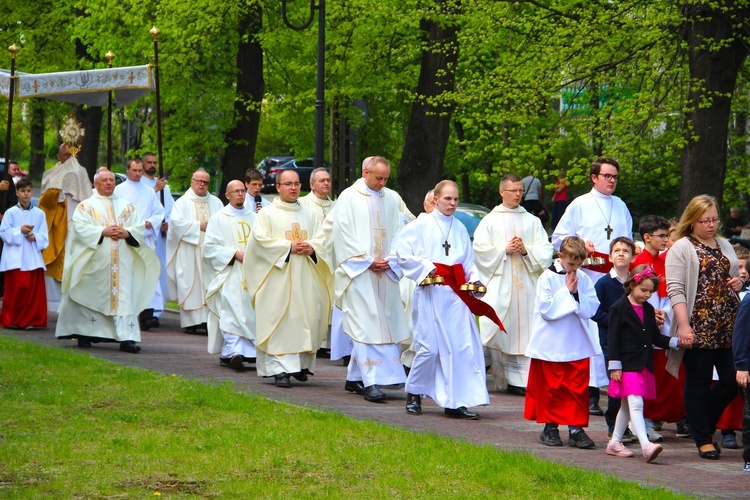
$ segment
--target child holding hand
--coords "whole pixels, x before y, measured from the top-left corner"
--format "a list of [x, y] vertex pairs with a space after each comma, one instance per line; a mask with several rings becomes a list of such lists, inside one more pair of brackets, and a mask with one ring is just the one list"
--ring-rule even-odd
[[647, 302], [651, 296], [658, 289], [659, 280], [655, 271], [647, 265], [639, 265], [633, 269], [624, 284], [627, 294], [612, 305], [609, 312], [609, 328], [608, 332], [610, 381], [609, 396], [621, 398], [622, 404], [617, 416], [612, 437], [606, 448], [606, 453], [613, 456], [628, 457], [634, 456], [622, 443], [622, 437], [630, 421], [642, 448], [643, 455], [648, 463], [656, 459], [663, 449], [661, 445], [649, 442], [643, 413], [644, 399], [656, 399], [656, 387], [653, 373], [654, 367], [653, 344], [663, 348], [678, 349], [678, 337], [671, 338], [661, 335], [656, 322], [655, 311], [652, 305]]

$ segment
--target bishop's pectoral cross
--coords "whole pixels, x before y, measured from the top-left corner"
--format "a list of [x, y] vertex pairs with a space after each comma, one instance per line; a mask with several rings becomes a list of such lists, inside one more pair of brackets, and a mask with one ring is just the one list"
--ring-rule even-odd
[[613, 231], [613, 230], [608, 223], [606, 228], [604, 229], [607, 234], [607, 240], [610, 240], [611, 236], [611, 234]]
[[449, 250], [451, 247], [451, 246], [446, 239], [444, 243], [442, 246], [445, 250], [445, 255], [448, 256], [449, 254]]

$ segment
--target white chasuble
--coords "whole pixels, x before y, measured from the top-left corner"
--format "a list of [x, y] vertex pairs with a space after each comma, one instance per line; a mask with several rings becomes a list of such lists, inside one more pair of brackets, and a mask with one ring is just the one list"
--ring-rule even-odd
[[[467, 306], [449, 286], [431, 285], [416, 287], [413, 297], [412, 321], [414, 330], [414, 346], [416, 352], [406, 384], [406, 392], [427, 395], [444, 408], [470, 407], [489, 404], [489, 398], [486, 387], [485, 364], [481, 340], [474, 315]], [[437, 209], [405, 226], [395, 247], [399, 264], [405, 276], [416, 283], [420, 283], [436, 268], [434, 262], [450, 266], [460, 264], [464, 267], [464, 282], [476, 282], [478, 278], [471, 242], [464, 226], [452, 216], [444, 216]]]
[[[479, 224], [475, 232], [473, 245], [476, 263], [480, 278], [487, 288], [487, 293], [483, 299], [495, 309], [507, 333], [501, 332], [496, 324], [484, 317], [479, 318], [483, 343], [488, 347], [513, 355], [523, 355], [527, 346], [532, 322], [538, 276], [552, 263], [554, 250], [538, 218], [530, 214], [522, 207], [511, 209], [498, 204]], [[504, 251], [508, 243], [517, 236], [522, 239], [526, 252], [525, 256], [518, 253], [508, 254]]]
[[[244, 252], [251, 234], [251, 229], [256, 217], [252, 207], [244, 207], [240, 209], [227, 205], [211, 217], [205, 233], [203, 252], [203, 275], [206, 282], [206, 302], [210, 312], [208, 320], [208, 352], [212, 354], [220, 354], [224, 343], [223, 334], [229, 334], [246, 339], [254, 344], [255, 336], [254, 329], [255, 315], [251, 304], [242, 263], [235, 260], [235, 252], [240, 251]], [[252, 355], [246, 357], [254, 357], [254, 349]]]
[[[145, 244], [144, 223], [136, 213], [133, 206], [115, 195], [106, 198], [95, 193], [91, 198], [79, 204], [72, 219], [72, 224], [66, 244], [66, 254], [62, 285], [62, 295], [55, 337], [68, 338], [78, 335], [119, 342], [130, 340], [140, 342], [138, 313], [147, 307], [158, 283], [158, 259], [153, 251]], [[137, 242], [137, 246], [132, 246], [125, 240], [115, 240], [101, 235], [106, 226], [117, 226], [125, 228]]]
[[167, 239], [167, 263], [168, 287], [165, 299], [176, 301], [180, 308], [180, 321], [182, 327], [188, 327], [207, 322], [208, 311], [205, 304], [205, 285], [203, 281], [201, 269], [203, 250], [204, 232], [200, 230], [201, 223], [209, 220], [210, 216], [219, 211], [223, 206], [219, 199], [209, 194], [202, 197], [197, 196], [191, 188], [174, 203]]
[[[327, 286], [331, 270], [324, 258], [324, 235], [314, 213], [296, 203], [286, 203], [277, 198], [271, 205], [258, 212], [247, 246], [243, 266], [253, 307], [256, 312], [256, 345], [258, 352], [258, 376], [269, 376], [284, 372], [293, 373], [305, 370], [313, 371], [317, 352], [327, 331], [330, 303]], [[315, 251], [313, 256], [291, 253], [292, 241], [307, 241]]]
[[[336, 305], [341, 308], [343, 315], [343, 331], [356, 342], [367, 344], [396, 344], [409, 337], [403, 305], [398, 284], [401, 277], [401, 272], [392, 248], [403, 227], [395, 198], [367, 188], [363, 179], [359, 179], [338, 198], [332, 225], [333, 252], [336, 264], [335, 277], [335, 293]], [[380, 273], [372, 272], [369, 267], [375, 259], [387, 260], [390, 267], [388, 271]]]

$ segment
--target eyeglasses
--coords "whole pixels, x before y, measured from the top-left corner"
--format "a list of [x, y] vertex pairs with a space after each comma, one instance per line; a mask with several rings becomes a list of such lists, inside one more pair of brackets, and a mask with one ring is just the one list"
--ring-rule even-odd
[[245, 189], [237, 189], [227, 192], [227, 194], [244, 194], [248, 191]]
[[669, 237], [669, 234], [658, 234], [648, 233], [646, 234], [650, 234], [650, 236], [658, 238], [665, 239]]
[[613, 181], [618, 182], [619, 178], [619, 175], [615, 174], [616, 175], [605, 173], [607, 174], [596, 174], [605, 178], [605, 180], [610, 181], [615, 180]]
[[703, 225], [718, 225], [720, 219], [716, 218], [711, 218], [713, 219], [709, 219], [697, 220], [696, 222]]
[[193, 178], [191, 181], [204, 186], [208, 186], [210, 182], [211, 181], [207, 181], [195, 179]]
[[295, 187], [297, 188], [301, 187], [301, 183], [299, 182], [285, 182], [277, 185], [283, 186], [287, 188]]
[[524, 194], [524, 189], [502, 189], [502, 191], [512, 193]]

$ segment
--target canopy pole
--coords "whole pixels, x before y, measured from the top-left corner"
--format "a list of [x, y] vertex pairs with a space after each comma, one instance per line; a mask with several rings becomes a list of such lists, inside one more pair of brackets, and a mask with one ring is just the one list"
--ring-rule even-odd
[[[113, 91], [109, 89], [108, 93], [107, 132], [107, 156], [106, 165], [109, 171], [112, 169], [112, 158], [113, 154], [112, 147], [112, 118], [113, 96]], [[109, 69], [113, 67], [113, 61], [116, 55], [109, 50], [104, 56], [107, 60]]]
[[[5, 162], [5, 166], [2, 173], [2, 179], [10, 183], [9, 189], [14, 188], [12, 180], [8, 172], [11, 150], [11, 138], [12, 116], [13, 104], [15, 89], [15, 58], [16, 54], [19, 50], [17, 46], [13, 43], [8, 49], [11, 54], [11, 61], [9, 85], [9, 96], [8, 113], [6, 135]], [[4, 213], [6, 208], [8, 190], [0, 193], [0, 214]]]
[[[159, 73], [158, 50], [158, 36], [160, 33], [159, 29], [154, 25], [150, 31], [150, 33], [154, 40], [154, 74], [156, 98], [157, 138], [158, 165], [159, 167], [158, 178], [164, 178], [164, 161], [162, 144], [162, 121], [160, 95], [160, 82]], [[165, 206], [164, 193], [164, 188], [160, 192], [161, 202], [163, 206]]]

